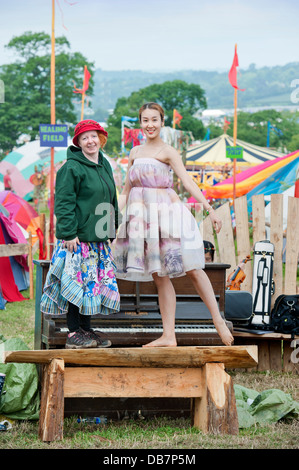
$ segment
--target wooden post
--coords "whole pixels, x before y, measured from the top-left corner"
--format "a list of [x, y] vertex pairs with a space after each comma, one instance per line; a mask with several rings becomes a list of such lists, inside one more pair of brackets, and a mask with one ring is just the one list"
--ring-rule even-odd
[[32, 235], [30, 230], [29, 234], [29, 238], [28, 242], [29, 246], [28, 261], [29, 273], [30, 291], [30, 299], [33, 299], [34, 297], [34, 288], [33, 269], [33, 265], [32, 246]]
[[270, 241], [274, 244], [275, 248], [274, 259], [273, 278], [275, 285], [275, 291], [271, 299], [272, 308], [277, 297], [283, 293], [283, 268], [282, 270], [283, 262], [283, 194], [271, 194], [271, 206]]
[[235, 268], [236, 264], [235, 248], [234, 241], [229, 203], [228, 202], [217, 208], [217, 213], [223, 222], [223, 226], [221, 230], [217, 235], [218, 244], [219, 248], [219, 254], [220, 262], [230, 264], [233, 269]]
[[39, 438], [43, 441], [49, 442], [55, 440], [62, 440], [63, 438], [64, 399], [64, 361], [61, 359], [52, 359], [50, 363], [44, 367], [43, 382], [42, 386], [41, 401], [39, 428]]
[[191, 417], [193, 426], [201, 429], [204, 433], [223, 434], [231, 434], [236, 435], [239, 431], [237, 411], [235, 398], [232, 379], [225, 371], [223, 363], [207, 363], [202, 368], [202, 396], [199, 398], [193, 398], [192, 415]]
[[253, 244], [266, 238], [265, 227], [265, 214], [264, 195], [263, 194], [259, 195], [252, 196], [252, 214], [253, 234]]
[[[251, 255], [251, 249], [250, 242], [248, 221], [247, 202], [247, 196], [243, 196], [236, 199], [235, 204], [236, 229], [237, 245], [237, 262], [240, 263], [247, 255]], [[252, 265], [249, 261], [245, 266], [244, 270], [246, 275], [246, 277], [242, 285], [242, 290], [249, 291], [251, 292], [252, 286]]]
[[285, 284], [284, 293], [289, 295], [296, 294], [296, 280], [298, 263], [299, 229], [298, 219], [299, 217], [299, 198], [289, 197], [288, 200], [287, 234], [286, 247], [286, 255], [285, 278]]

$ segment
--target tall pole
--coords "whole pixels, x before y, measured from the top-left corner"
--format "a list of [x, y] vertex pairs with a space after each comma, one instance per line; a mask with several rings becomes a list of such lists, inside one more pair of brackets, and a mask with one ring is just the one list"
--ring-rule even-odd
[[[51, 90], [50, 94], [51, 108], [51, 124], [55, 124], [56, 117], [55, 116], [55, 0], [52, 0], [52, 24], [51, 47]], [[51, 147], [51, 157], [50, 180], [50, 259], [52, 256], [54, 240], [54, 147]]]
[[[233, 143], [234, 147], [236, 146], [237, 132], [237, 88], [235, 88], [234, 91], [234, 119], [233, 138]], [[236, 194], [236, 158], [233, 158], [233, 203], [234, 205]], [[237, 43], [235, 46], [235, 52], [237, 52]]]

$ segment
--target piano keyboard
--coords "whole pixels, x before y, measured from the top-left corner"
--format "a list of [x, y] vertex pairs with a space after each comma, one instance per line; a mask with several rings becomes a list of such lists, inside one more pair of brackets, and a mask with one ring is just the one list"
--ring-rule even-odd
[[[137, 333], [163, 333], [163, 327], [104, 327], [102, 328], [92, 328], [94, 332], [109, 334], [120, 333], [130, 333], [128, 334]], [[202, 325], [200, 326], [181, 326], [175, 327], [175, 332], [180, 334], [189, 333], [218, 333], [215, 327], [208, 325]], [[69, 331], [68, 328], [60, 328], [59, 331], [63, 333], [67, 333]]]

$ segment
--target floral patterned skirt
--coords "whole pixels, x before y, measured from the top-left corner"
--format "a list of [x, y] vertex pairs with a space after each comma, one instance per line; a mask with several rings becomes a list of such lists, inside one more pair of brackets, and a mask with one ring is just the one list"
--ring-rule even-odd
[[58, 239], [52, 258], [50, 268], [47, 275], [40, 304], [40, 310], [44, 313], [55, 315], [67, 314], [69, 302], [78, 306], [80, 314], [87, 315], [91, 315], [100, 314], [105, 315], [118, 312], [120, 308], [120, 297], [115, 276], [115, 267], [109, 245], [105, 242], [82, 242], [77, 246], [77, 251], [72, 253], [63, 247], [63, 241]]

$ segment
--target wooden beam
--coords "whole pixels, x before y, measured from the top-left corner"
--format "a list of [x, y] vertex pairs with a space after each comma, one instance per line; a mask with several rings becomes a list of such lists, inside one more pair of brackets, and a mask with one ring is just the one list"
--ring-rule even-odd
[[0, 245], [0, 257], [6, 257], [22, 255], [30, 253], [29, 252], [29, 244], [9, 244], [5, 245], [4, 244]]
[[105, 367], [67, 367], [65, 371], [64, 394], [65, 398], [92, 397], [146, 397], [150, 398], [159, 397], [180, 397], [184, 398], [199, 397], [202, 395], [201, 382], [201, 368], [147, 368]]
[[224, 363], [226, 368], [245, 367], [253, 367], [257, 365], [258, 359], [257, 346], [243, 346], [204, 346], [152, 348], [127, 348], [91, 349], [71, 350], [61, 349], [13, 351], [4, 352], [4, 362], [35, 363], [45, 364], [56, 358], [62, 359], [68, 364], [107, 366], [111, 367], [115, 366], [128, 367], [200, 367], [206, 363], [215, 362]]

